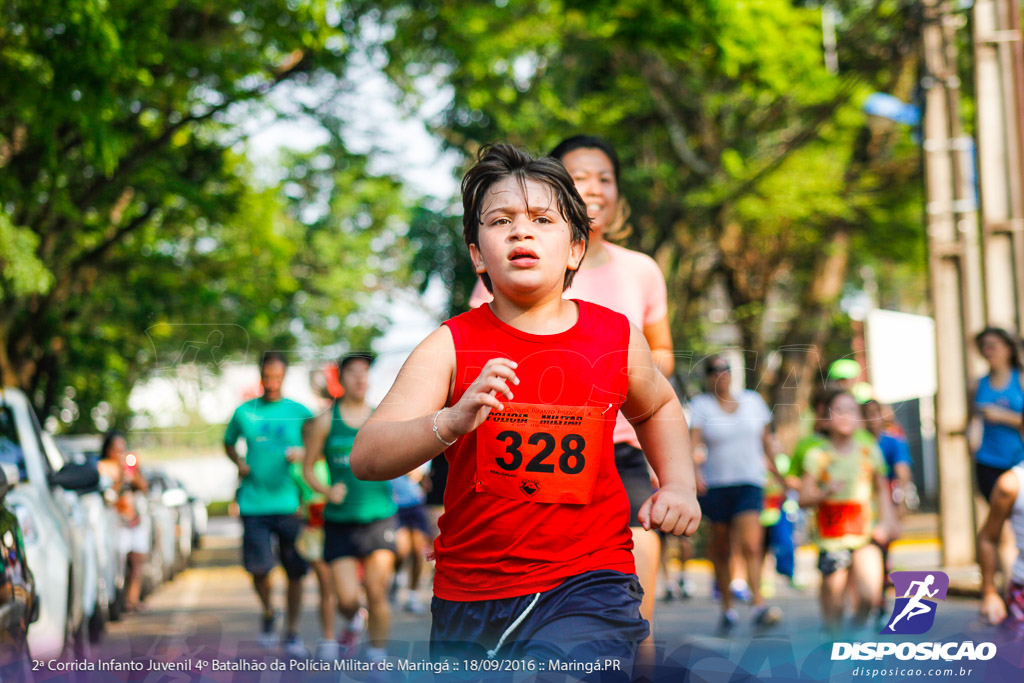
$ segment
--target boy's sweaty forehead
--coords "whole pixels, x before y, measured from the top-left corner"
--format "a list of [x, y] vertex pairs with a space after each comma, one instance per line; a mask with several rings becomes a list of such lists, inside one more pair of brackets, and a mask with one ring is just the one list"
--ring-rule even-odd
[[494, 184], [488, 190], [481, 207], [481, 218], [489, 213], [499, 211], [522, 211], [526, 209], [532, 214], [546, 212], [552, 210], [557, 211], [557, 203], [555, 191], [548, 184], [528, 178], [523, 181], [514, 177], [508, 177]]

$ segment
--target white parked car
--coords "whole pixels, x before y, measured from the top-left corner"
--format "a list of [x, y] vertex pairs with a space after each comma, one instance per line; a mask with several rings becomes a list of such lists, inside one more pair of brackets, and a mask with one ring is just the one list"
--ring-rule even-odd
[[[105, 601], [105, 595], [101, 595], [97, 535], [79, 495], [75, 490], [68, 490], [58, 486], [53, 489], [54, 498], [71, 524], [76, 570], [80, 567], [82, 575], [82, 588], [79, 597], [79, 609], [86, 628], [95, 614], [101, 596]], [[44, 454], [52, 472], [60, 472], [68, 463], [51, 435], [44, 430], [40, 434]], [[98, 473], [96, 479], [98, 484]]]
[[193, 534], [192, 545], [193, 551], [201, 547], [202, 543], [202, 537], [207, 533], [208, 523], [208, 514], [207, 501], [197, 497], [190, 496], [189, 502], [192, 510], [193, 526]]
[[172, 565], [172, 574], [186, 569], [191, 559], [195, 534], [195, 518], [189, 493], [179, 481], [158, 467], [149, 470], [147, 476], [152, 492], [159, 496], [160, 504], [171, 512], [174, 523], [174, 534], [175, 544]]
[[34, 658], [43, 660], [56, 657], [85, 656], [88, 646], [84, 606], [85, 600], [86, 545], [75, 529], [73, 504], [65, 495], [67, 491], [95, 486], [97, 479], [95, 469], [71, 464], [56, 472], [46, 455], [41, 429], [32, 408], [23, 393], [16, 389], [0, 389], [0, 408], [11, 411], [21, 446], [16, 457], [20, 480], [7, 494], [6, 501], [14, 511], [22, 529], [27, 557], [35, 576], [40, 608], [39, 620], [31, 626], [28, 634], [29, 646]]
[[[102, 490], [110, 485], [101, 475], [99, 485], [92, 489], [77, 491], [78, 502], [85, 515], [88, 526], [88, 545], [91, 556], [86, 574], [85, 611], [88, 618], [88, 631], [92, 643], [100, 641], [108, 620], [119, 620], [122, 602], [118, 599], [124, 589], [126, 566], [126, 556], [121, 552], [120, 535], [120, 520], [114, 509], [104, 498]], [[98, 436], [88, 437], [90, 442], [84, 442], [81, 437], [67, 439], [63, 437], [52, 437], [44, 431], [43, 440], [48, 452], [59, 458], [62, 466], [70, 463], [95, 467], [95, 460], [91, 455], [97, 455], [103, 438]], [[96, 586], [90, 590], [90, 582]]]
[[164, 582], [173, 578], [177, 570], [176, 559], [178, 554], [177, 539], [177, 519], [175, 511], [163, 503], [163, 493], [167, 488], [163, 479], [156, 471], [148, 467], [141, 467], [141, 473], [150, 486], [148, 493], [137, 498], [140, 515], [144, 509], [151, 520], [153, 537], [147, 566], [144, 572], [143, 592], [147, 594]]

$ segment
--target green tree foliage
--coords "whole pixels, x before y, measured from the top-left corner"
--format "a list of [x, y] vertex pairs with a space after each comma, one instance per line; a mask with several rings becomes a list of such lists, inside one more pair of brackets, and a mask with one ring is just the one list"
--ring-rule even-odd
[[420, 205], [414, 210], [409, 227], [409, 247], [412, 258], [409, 265], [413, 284], [417, 285], [421, 294], [426, 291], [431, 276], [437, 275], [450, 293], [447, 315], [452, 316], [467, 310], [469, 298], [477, 276], [467, 255], [461, 219], [445, 212], [440, 212]]
[[[301, 283], [301, 290], [290, 308], [291, 317], [302, 322], [305, 338], [314, 345], [331, 347], [343, 340], [350, 348], [369, 348], [371, 340], [387, 322], [374, 296], [408, 283], [411, 277], [408, 239], [410, 215], [407, 198], [398, 179], [371, 173], [367, 157], [349, 153], [338, 135], [333, 135], [328, 143], [309, 153], [288, 155], [282, 162], [288, 173], [280, 187], [286, 212], [305, 248], [293, 258], [293, 271]], [[337, 122], [328, 129], [338, 132], [341, 122]]]
[[129, 415], [127, 399], [136, 381], [151, 376], [175, 377], [184, 369], [193, 371], [188, 379], [201, 380], [227, 362], [254, 362], [265, 348], [289, 348], [293, 342], [287, 310], [302, 285], [290, 265], [302, 247], [301, 236], [284, 218], [284, 208], [276, 188], [256, 190], [241, 182], [251, 172], [241, 160], [235, 160], [232, 171], [239, 178], [238, 209], [215, 223], [202, 216], [171, 235], [154, 225], [146, 227], [133, 239], [113, 250], [91, 287], [70, 297], [65, 307], [50, 307], [51, 353], [45, 355], [40, 374], [40, 408], [49, 408], [69, 387], [75, 395], [71, 424], [90, 429], [90, 409], [102, 402], [109, 404], [115, 421], [121, 422]]
[[784, 384], [785, 372], [805, 373], [811, 357], [804, 352], [767, 384], [760, 381], [768, 351], [781, 343], [801, 349], [820, 343], [841, 293], [850, 264], [912, 262], [919, 273], [924, 261], [920, 225], [919, 153], [907, 130], [863, 115], [859, 106], [871, 91], [889, 92], [910, 100], [917, 66], [918, 11], [911, 0], [877, 0], [831, 3], [838, 11], [838, 74], [829, 73], [823, 56], [820, 6], [781, 0], [701, 0], [687, 3], [652, 1], [511, 0], [487, 3], [394, 0], [355, 4], [375, 22], [392, 29], [379, 48], [387, 55], [387, 73], [415, 101], [446, 87], [453, 100], [434, 127], [449, 145], [471, 154], [479, 144], [501, 138], [544, 152], [566, 135], [585, 131], [609, 138], [623, 158], [623, 190], [633, 207], [630, 245], [655, 255], [668, 277], [676, 347], [700, 350], [707, 347], [709, 294], [715, 286], [725, 291], [728, 315], [740, 331], [739, 343], [752, 352], [747, 381], [769, 391]]
[[276, 91], [331, 93], [342, 87], [355, 26], [340, 3], [317, 0], [247, 0], [215, 4], [204, 0], [11, 0], [0, 4], [0, 295], [0, 369], [5, 383], [24, 387], [43, 413], [72, 395], [78, 410], [69, 421], [88, 420], [92, 405], [110, 403], [115, 420], [124, 419], [130, 387], [142, 376], [174, 372], [184, 364], [212, 370], [225, 361], [252, 359], [266, 348], [289, 348], [298, 341], [321, 342], [343, 334], [370, 335], [376, 320], [363, 320], [357, 331], [346, 328], [359, 300], [350, 292], [374, 288], [366, 274], [377, 269], [401, 278], [405, 262], [396, 258], [404, 214], [397, 183], [368, 173], [365, 159], [345, 153], [337, 139], [305, 158], [291, 158], [284, 182], [267, 185], [239, 152], [250, 123], [273, 114], [268, 95]]

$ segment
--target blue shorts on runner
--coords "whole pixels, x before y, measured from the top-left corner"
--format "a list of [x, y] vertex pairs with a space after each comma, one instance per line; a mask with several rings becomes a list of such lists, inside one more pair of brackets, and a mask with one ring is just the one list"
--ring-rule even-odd
[[398, 527], [412, 529], [420, 531], [429, 538], [434, 534], [427, 513], [426, 504], [419, 503], [411, 506], [400, 506], [397, 511], [398, 523]]
[[747, 484], [716, 487], [709, 487], [704, 495], [697, 497], [703, 516], [713, 523], [729, 523], [739, 514], [751, 512], [761, 513], [763, 505], [763, 488]]
[[546, 592], [504, 599], [476, 601], [449, 601], [434, 597], [432, 601], [431, 657], [436, 661], [448, 658], [462, 659], [535, 660], [546, 662], [553, 659], [585, 663], [619, 659], [622, 673], [629, 676], [638, 644], [650, 634], [648, 622], [639, 615], [643, 591], [636, 576], [608, 570], [597, 570], [571, 577], [557, 587]]
[[[242, 515], [243, 531], [243, 566], [250, 573], [257, 576], [269, 573], [279, 560], [289, 578], [296, 579], [303, 577], [309, 568], [296, 549], [295, 544], [303, 525], [303, 520], [294, 515]], [[274, 553], [274, 540], [276, 540], [277, 558]]]

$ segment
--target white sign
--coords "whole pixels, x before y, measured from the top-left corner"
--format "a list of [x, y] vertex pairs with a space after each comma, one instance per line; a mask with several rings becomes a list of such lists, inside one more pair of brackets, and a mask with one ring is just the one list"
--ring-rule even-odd
[[934, 396], [937, 388], [937, 372], [935, 326], [931, 317], [875, 309], [868, 313], [865, 323], [865, 331], [868, 365], [868, 374], [875, 398], [884, 403], [892, 403], [917, 398]]

